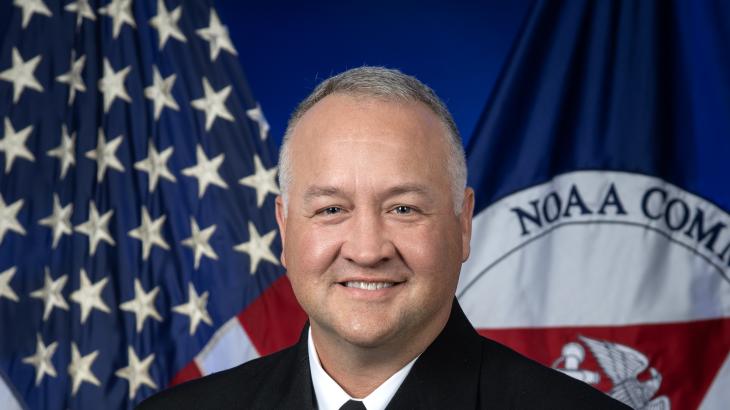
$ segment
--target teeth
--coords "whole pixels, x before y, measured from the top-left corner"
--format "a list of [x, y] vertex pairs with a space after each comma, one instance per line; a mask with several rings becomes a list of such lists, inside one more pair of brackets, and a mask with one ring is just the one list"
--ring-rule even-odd
[[344, 282], [346, 287], [355, 288], [366, 290], [375, 290], [392, 287], [394, 284], [390, 282], [375, 282], [353, 281]]

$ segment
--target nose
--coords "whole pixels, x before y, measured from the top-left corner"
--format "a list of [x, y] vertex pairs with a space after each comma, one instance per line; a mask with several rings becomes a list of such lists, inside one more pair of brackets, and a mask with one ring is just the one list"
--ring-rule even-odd
[[341, 248], [341, 256], [352, 263], [365, 267], [374, 267], [391, 259], [396, 253], [395, 247], [386, 228], [377, 212], [360, 212], [356, 217], [351, 220], [352, 225]]

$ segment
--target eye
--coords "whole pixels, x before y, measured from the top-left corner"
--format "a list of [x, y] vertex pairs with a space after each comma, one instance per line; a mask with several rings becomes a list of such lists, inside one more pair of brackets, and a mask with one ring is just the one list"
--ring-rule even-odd
[[317, 212], [317, 213], [321, 215], [328, 216], [336, 215], [342, 212], [343, 210], [342, 208], [334, 206], [330, 206], [322, 209]]
[[392, 209], [392, 212], [399, 215], [407, 215], [411, 214], [415, 211], [413, 207], [402, 205], [398, 205]]

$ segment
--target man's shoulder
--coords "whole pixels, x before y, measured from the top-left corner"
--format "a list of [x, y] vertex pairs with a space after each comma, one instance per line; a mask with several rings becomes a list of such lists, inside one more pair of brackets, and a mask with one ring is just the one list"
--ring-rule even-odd
[[[480, 387], [484, 404], [492, 405], [501, 404], [506, 408], [523, 408], [546, 409], [553, 408], [570, 409], [574, 408], [609, 409], [625, 409], [629, 408], [589, 385], [532, 360], [501, 344], [490, 339], [482, 338], [482, 363]], [[498, 405], [494, 408], [502, 407]]]
[[492, 340], [480, 336], [469, 322], [456, 300], [452, 309], [452, 314], [443, 331], [421, 355], [389, 405], [388, 409], [437, 409], [446, 408], [475, 409], [486, 408], [491, 409], [570, 410], [575, 409], [620, 410], [629, 408], [588, 385], [532, 360], [511, 349]]
[[295, 377], [301, 366], [298, 362], [302, 360], [297, 353], [297, 346], [293, 346], [279, 352], [252, 360], [238, 366], [178, 385], [163, 391], [147, 399], [140, 404], [138, 409], [171, 409], [180, 410], [184, 409], [251, 408], [251, 403], [266, 403], [267, 407], [281, 398], [283, 393], [290, 389], [291, 379]]

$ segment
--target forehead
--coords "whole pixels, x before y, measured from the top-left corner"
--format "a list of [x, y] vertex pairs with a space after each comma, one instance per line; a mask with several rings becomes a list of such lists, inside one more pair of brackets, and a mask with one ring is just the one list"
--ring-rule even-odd
[[382, 190], [391, 189], [395, 186], [427, 186], [430, 190], [446, 193], [450, 187], [447, 172], [448, 143], [445, 128], [436, 115], [424, 104], [417, 102], [385, 101], [378, 98], [333, 94], [321, 100], [302, 116], [293, 131], [290, 149], [290, 165], [293, 176], [291, 190], [293, 195], [302, 194], [314, 185], [324, 185], [351, 192], [371, 189]]
[[387, 100], [375, 97], [336, 93], [327, 96], [310, 108], [298, 121], [292, 134], [292, 156], [295, 162], [304, 155], [321, 154], [338, 155], [339, 149], [344, 149], [353, 144], [363, 146], [377, 144], [393, 148], [402, 147], [409, 147], [413, 155], [427, 154], [431, 159], [435, 155], [445, 159], [448, 148], [446, 128], [435, 114], [424, 104], [419, 102]]

